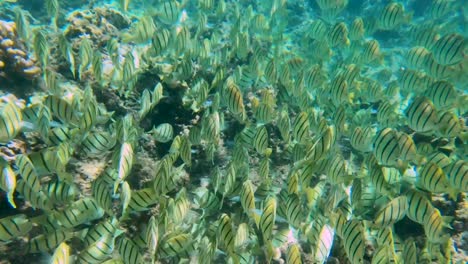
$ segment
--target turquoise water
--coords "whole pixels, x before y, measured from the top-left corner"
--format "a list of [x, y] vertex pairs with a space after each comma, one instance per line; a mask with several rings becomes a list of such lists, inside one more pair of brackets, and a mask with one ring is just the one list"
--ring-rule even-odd
[[247, 1], [208, 0], [98, 1], [17, 1], [0, 1], [0, 263], [454, 263], [466, 263], [466, 233], [468, 177], [467, 148], [467, 1], [450, 0], [414, 1], [301, 0]]

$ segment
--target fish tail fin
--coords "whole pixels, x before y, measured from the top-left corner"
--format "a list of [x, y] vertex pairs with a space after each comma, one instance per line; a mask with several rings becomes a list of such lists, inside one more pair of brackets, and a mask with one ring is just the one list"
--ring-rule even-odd
[[407, 13], [405, 17], [405, 21], [406, 23], [410, 23], [412, 20], [414, 15], [414, 11], [411, 11]]

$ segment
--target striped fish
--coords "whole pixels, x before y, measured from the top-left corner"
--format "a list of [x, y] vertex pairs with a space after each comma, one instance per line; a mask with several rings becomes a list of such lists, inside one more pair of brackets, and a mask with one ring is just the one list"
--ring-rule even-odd
[[148, 210], [151, 206], [158, 202], [158, 198], [155, 193], [155, 191], [151, 188], [144, 188], [146, 189], [136, 190], [132, 190], [131, 194], [131, 198], [128, 207], [129, 210], [134, 211], [144, 211]]
[[[146, 236], [145, 236], [148, 249], [151, 255], [153, 260], [154, 260], [154, 256], [158, 247], [159, 241], [159, 233], [158, 224], [154, 216], [151, 216], [146, 229]], [[120, 243], [118, 247], [120, 248]]]
[[223, 193], [223, 197], [225, 197], [232, 194], [235, 189], [236, 185], [236, 168], [234, 164], [232, 163], [231, 162], [227, 170], [227, 174], [225, 178], [224, 188]]
[[176, 51], [177, 53], [181, 53], [187, 50], [190, 50], [192, 44], [190, 31], [188, 27], [186, 26], [178, 26], [176, 32], [175, 43]]
[[450, 183], [451, 187], [462, 192], [467, 192], [468, 190], [468, 163], [464, 160], [459, 160], [455, 162], [454, 162], [447, 167], [445, 171], [446, 171], [449, 183]]
[[202, 135], [201, 130], [199, 126], [193, 126], [190, 128], [189, 135], [189, 140], [192, 145], [199, 145], [201, 141], [201, 137]]
[[120, 152], [118, 156], [117, 165], [117, 169], [118, 175], [113, 188], [115, 194], [120, 183], [125, 180], [125, 178], [129, 175], [133, 165], [133, 161], [134, 155], [133, 148], [131, 144], [127, 142], [125, 142], [121, 145], [120, 150]]
[[[14, 8], [13, 10], [15, 15], [14, 22], [15, 22], [16, 30], [17, 34], [23, 39], [30, 39], [31, 37], [31, 32], [29, 19], [26, 11], [21, 8]], [[1, 1], [4, 2], [17, 2], [14, 0], [9, 0], [11, 1], [6, 0], [8, 1]]]
[[23, 198], [28, 201], [34, 209], [41, 209], [47, 211], [51, 210], [53, 206], [52, 202], [48, 197], [43, 191], [36, 192], [31, 189], [27, 183], [23, 180], [19, 180], [17, 183], [16, 191], [25, 197]]
[[367, 165], [369, 166], [370, 180], [375, 189], [378, 193], [392, 197], [394, 193], [394, 191], [392, 187], [393, 186], [389, 184], [385, 178], [383, 171], [383, 167], [375, 163], [376, 164]]
[[81, 106], [82, 114], [80, 117], [80, 129], [86, 131], [93, 127], [97, 122], [98, 112], [98, 106], [96, 100], [93, 96], [93, 92], [91, 88], [88, 87], [85, 91], [84, 99], [83, 102]]
[[154, 191], [159, 194], [160, 194], [164, 193], [168, 191], [169, 184], [169, 176], [172, 170], [172, 161], [168, 158], [166, 158], [158, 162], [154, 180], [153, 185]]
[[88, 229], [83, 229], [79, 231], [65, 230], [55, 230], [51, 233], [39, 235], [29, 240], [27, 252], [29, 253], [33, 253], [46, 252], [54, 250], [57, 246], [63, 242], [68, 240], [76, 236], [82, 237]]
[[426, 142], [422, 142], [417, 144], [418, 153], [422, 155], [429, 155], [434, 153], [434, 147], [430, 144], [432, 143]]
[[362, 18], [360, 17], [358, 17], [354, 19], [352, 24], [350, 28], [349, 35], [350, 40], [354, 40], [353, 41], [362, 39], [364, 36], [365, 31], [364, 22]]
[[459, 6], [459, 2], [455, 1], [439, 0], [435, 0], [433, 1], [432, 1], [430, 6], [429, 6], [427, 11], [429, 15], [432, 19], [436, 19], [441, 18], [446, 15], [448, 15], [448, 13], [452, 11]]
[[401, 75], [399, 79], [400, 88], [402, 95], [406, 95], [408, 93], [414, 93], [418, 94], [424, 91], [430, 83], [430, 79], [423, 73], [417, 70], [405, 69]]
[[433, 162], [438, 165], [438, 166], [444, 170], [446, 170], [446, 167], [450, 165], [452, 162], [452, 161], [448, 156], [441, 152], [435, 152], [427, 157], [426, 163]]
[[61, 98], [57, 96], [50, 95], [45, 99], [44, 104], [46, 106], [50, 109], [51, 113], [58, 118], [65, 124], [69, 124], [73, 125], [78, 124], [77, 109], [76, 105], [74, 105], [63, 98]]
[[34, 166], [30, 160], [26, 155], [22, 154], [21, 154], [17, 156], [15, 161], [17, 168], [18, 166], [18, 171], [21, 176], [31, 189], [31, 190], [35, 192], [39, 192], [41, 187], [39, 177], [37, 174]]
[[[100, 263], [102, 264], [125, 264], [125, 263], [121, 258], [115, 259], [117, 258], [111, 258], [113, 259], [109, 259], [103, 262]], [[123, 1], [129, 1], [127, 0], [120, 0]]]
[[103, 131], [94, 131], [90, 132], [82, 142], [82, 147], [86, 154], [93, 157], [102, 155], [106, 153], [115, 146], [116, 140], [114, 136], [107, 132]]
[[305, 87], [309, 90], [317, 89], [317, 88], [321, 87], [323, 83], [326, 79], [325, 74], [319, 65], [314, 65], [308, 70], [306, 70], [304, 79], [305, 85]]
[[434, 45], [436, 42], [440, 37], [435, 27], [427, 26], [424, 26], [420, 27], [413, 27], [413, 28], [410, 35], [411, 35], [414, 41], [414, 45], [417, 46], [422, 46], [430, 50], [431, 50]]
[[70, 248], [65, 242], [62, 242], [55, 250], [53, 256], [52, 254], [51, 264], [68, 264], [72, 263], [71, 249]]
[[198, 259], [200, 263], [209, 263], [213, 260], [215, 253], [216, 248], [216, 244], [209, 241], [211, 240], [204, 236], [203, 237], [199, 243], [198, 250]]
[[131, 200], [132, 191], [127, 181], [124, 181], [121, 186], [120, 194], [120, 198], [122, 205], [122, 215], [124, 215], [127, 213], [127, 209]]
[[273, 197], [268, 197], [265, 202], [263, 210], [260, 218], [259, 227], [261, 231], [263, 239], [263, 241], [268, 241], [272, 239], [273, 235], [272, 231], [275, 223], [276, 214], [277, 202], [275, 198]]
[[325, 263], [329, 256], [330, 255], [333, 244], [334, 236], [335, 236], [335, 232], [333, 228], [327, 224], [322, 224], [324, 225], [319, 225], [319, 229], [317, 231], [316, 244], [313, 249], [313, 258], [314, 262], [319, 263]]
[[208, 191], [199, 199], [199, 203], [205, 213], [209, 215], [213, 213], [218, 211], [221, 206], [221, 199], [213, 192]]
[[73, 76], [73, 78], [76, 78], [76, 60], [71, 45], [65, 35], [66, 34], [60, 34], [59, 36], [58, 45], [61, 55], [66, 61], [69, 65], [69, 69]]
[[95, 50], [93, 54], [92, 63], [92, 67], [93, 73], [95, 80], [99, 83], [101, 83], [103, 76], [103, 71], [102, 54], [99, 50]]
[[322, 20], [320, 19], [319, 19], [312, 21], [309, 25], [309, 29], [307, 35], [308, 38], [319, 40], [325, 40], [328, 30], [326, 23]]
[[104, 236], [111, 236], [115, 234], [116, 234], [119, 224], [118, 220], [115, 218], [111, 218], [101, 221], [90, 228], [86, 234], [86, 235], [83, 240], [85, 247], [88, 247], [100, 238]]
[[442, 136], [440, 137], [449, 138], [453, 138], [459, 136], [462, 132], [464, 128], [464, 126], [463, 121], [459, 119], [457, 115], [450, 111], [440, 111], [436, 114], [439, 116], [438, 129], [436, 134]]
[[273, 105], [268, 104], [261, 102], [254, 110], [255, 117], [256, 119], [258, 124], [266, 124], [272, 122], [275, 118], [276, 113]]
[[191, 144], [190, 140], [188, 136], [182, 136], [181, 140], [180, 151], [180, 156], [185, 165], [189, 166], [190, 168], [191, 164], [191, 157], [192, 152], [191, 148]]
[[320, 160], [321, 158], [325, 157], [326, 153], [332, 148], [335, 142], [335, 130], [333, 126], [327, 126], [325, 123], [325, 131], [320, 131], [319, 136], [316, 141], [312, 144], [310, 148], [306, 154], [305, 159], [309, 160], [314, 161]]
[[378, 229], [376, 236], [377, 244], [380, 246], [389, 246], [389, 248], [392, 252], [396, 251], [394, 249], [394, 244], [395, 242], [392, 227], [384, 227], [386, 228], [382, 228]]
[[433, 102], [434, 106], [440, 109], [445, 109], [453, 106], [455, 102], [458, 95], [454, 85], [448, 81], [441, 80], [433, 83], [429, 86], [425, 92], [425, 96]]
[[23, 214], [16, 215], [5, 217], [0, 219], [0, 242], [9, 242], [14, 239], [16, 239], [29, 233], [32, 228], [32, 222]]
[[407, 53], [405, 57], [406, 57], [407, 66], [412, 69], [416, 69], [425, 68], [427, 64], [428, 60], [431, 55], [431, 52], [427, 49], [424, 47], [418, 46], [410, 49]]
[[294, 194], [298, 194], [299, 190], [299, 180], [298, 176], [299, 172], [292, 172], [294, 173], [290, 173], [290, 174], [287, 181], [287, 187], [288, 193], [289, 195]]
[[48, 234], [60, 229], [64, 229], [63, 228], [60, 224], [55, 218], [55, 216], [53, 212], [51, 213], [43, 214], [35, 218], [32, 218], [31, 221], [40, 225], [41, 230], [46, 234]]
[[116, 248], [122, 258], [124, 262], [124, 263], [135, 264], [142, 263], [143, 256], [139, 253], [140, 249], [133, 241], [128, 238], [124, 236], [118, 240], [117, 243]]
[[337, 75], [333, 80], [330, 85], [330, 94], [333, 105], [337, 107], [342, 104], [345, 103], [349, 102], [348, 85], [347, 81], [343, 75]]
[[22, 115], [23, 117], [23, 121], [30, 122], [35, 124], [39, 118], [41, 110], [44, 107], [42, 106], [44, 105], [36, 103], [38, 104], [32, 104], [27, 107], [23, 109]]
[[466, 42], [463, 36], [456, 33], [452, 33], [444, 36], [437, 40], [431, 50], [435, 60], [440, 64], [445, 65], [453, 65], [458, 63], [462, 61], [464, 57], [464, 50], [466, 46]]
[[243, 208], [245, 213], [250, 216], [253, 214], [253, 210], [255, 210], [255, 198], [254, 193], [253, 186], [250, 180], [248, 180], [243, 183], [242, 189], [240, 195], [242, 208]]
[[158, 19], [165, 24], [169, 25], [173, 25], [179, 18], [180, 11], [178, 6], [178, 2], [174, 0], [167, 0], [162, 3], [158, 9], [159, 10], [161, 10], [159, 14]]
[[346, 123], [347, 118], [346, 117], [346, 111], [344, 106], [342, 105], [340, 105], [335, 111], [334, 116], [333, 114], [333, 119], [335, 127], [338, 133], [344, 133], [347, 128]]
[[274, 58], [271, 58], [266, 64], [264, 72], [264, 74], [268, 81], [273, 84], [274, 83], [276, 83], [278, 76], [276, 63]]
[[415, 242], [413, 238], [407, 238], [409, 239], [405, 240], [402, 254], [404, 263], [418, 263], [417, 260], [418, 259], [417, 250]]
[[344, 46], [349, 46], [350, 42], [348, 38], [348, 29], [345, 23], [344, 22], [340, 22], [338, 23], [337, 23], [330, 29], [327, 38], [328, 36], [328, 43], [329, 43], [331, 47]]
[[301, 201], [298, 195], [294, 194], [290, 194], [287, 199], [286, 204], [286, 213], [287, 219], [289, 224], [295, 228], [299, 228], [304, 219], [304, 215], [303, 213], [304, 211], [301, 205]]
[[5, 143], [15, 138], [18, 133], [20, 132], [22, 119], [22, 113], [20, 108], [12, 101], [11, 101], [3, 105], [0, 104], [0, 142]]
[[309, 131], [309, 118], [307, 113], [305, 112], [300, 112], [296, 117], [292, 126], [292, 134], [295, 140], [299, 143], [303, 142], [309, 139], [310, 138]]
[[156, 32], [152, 39], [152, 46], [155, 53], [158, 56], [163, 54], [169, 46], [171, 41], [171, 34], [168, 29], [162, 28]]
[[417, 155], [417, 149], [412, 137], [411, 137], [407, 134], [403, 132], [397, 132], [398, 139], [398, 143], [400, 150], [400, 159], [404, 161], [416, 161]]
[[362, 50], [363, 48], [362, 53], [359, 54], [359, 58], [361, 63], [370, 63], [376, 61], [381, 64], [383, 63], [383, 55], [381, 54], [379, 41], [375, 40], [369, 40], [371, 41], [366, 41], [363, 45]]
[[433, 58], [432, 53], [431, 55], [427, 57], [427, 60], [425, 65], [424, 66], [425, 71], [432, 77], [436, 79], [449, 79], [456, 78], [456, 77], [458, 73], [458, 68], [457, 64], [453, 65], [444, 65], [439, 63]]
[[290, 139], [291, 124], [288, 112], [287, 113], [287, 109], [283, 109], [280, 114], [279, 117], [277, 124], [277, 126], [280, 132], [281, 136], [285, 143], [288, 143]]
[[68, 206], [65, 210], [61, 211], [55, 211], [55, 217], [60, 224], [65, 228], [72, 228], [86, 222], [101, 218], [103, 216], [104, 212], [92, 198], [84, 198], [75, 202]]
[[50, 48], [48, 44], [49, 43], [46, 36], [47, 36], [46, 31], [45, 29], [41, 29], [36, 31], [33, 37], [33, 48], [35, 55], [37, 59], [41, 64], [44, 68], [48, 65], [49, 59], [49, 52]]
[[377, 213], [375, 218], [372, 222], [374, 226], [382, 228], [391, 226], [396, 222], [402, 219], [406, 215], [407, 207], [408, 209], [408, 204], [406, 196], [400, 196], [393, 199], [387, 204]]
[[132, 23], [132, 27], [129, 32], [124, 32], [122, 35], [122, 41], [125, 42], [133, 42], [139, 44], [144, 44], [148, 42], [156, 32], [156, 27], [152, 18], [153, 17], [147, 16], [142, 16], [136, 23]]
[[267, 151], [268, 145], [268, 132], [265, 126], [261, 126], [256, 129], [255, 135], [253, 138], [253, 145], [255, 149], [257, 152], [258, 153], [262, 155]]
[[189, 212], [191, 205], [190, 201], [187, 198], [185, 189], [182, 189], [177, 195], [178, 197], [171, 203], [172, 200], [169, 200], [168, 209], [167, 207], [168, 213], [175, 224], [182, 224], [187, 216]]
[[46, 194], [53, 203], [67, 204], [75, 200], [76, 196], [79, 192], [77, 188], [74, 184], [70, 184], [62, 181], [57, 180], [53, 180], [44, 185], [43, 188], [44, 193]]
[[177, 135], [173, 140], [169, 149], [169, 153], [165, 156], [171, 164], [174, 164], [175, 160], [179, 157], [181, 146], [182, 141], [182, 137], [179, 135]]
[[331, 156], [330, 155], [327, 168], [327, 179], [333, 184], [339, 184], [344, 183], [348, 176], [347, 167], [344, 159], [340, 154], [336, 154]]
[[51, 129], [49, 131], [48, 143], [51, 145], [58, 145], [66, 141], [73, 142], [75, 137], [78, 133], [79, 132], [79, 128], [70, 129], [67, 127], [63, 126], [59, 126]]
[[91, 187], [92, 194], [94, 199], [101, 208], [109, 215], [113, 215], [112, 206], [112, 199], [110, 189], [110, 185], [109, 185], [102, 179], [99, 178], [92, 182]]
[[112, 62], [112, 65], [117, 68], [115, 69], [120, 69], [119, 49], [119, 44], [116, 39], [112, 38], [111, 38], [107, 41], [106, 45], [106, 49], [107, 53], [110, 58]]
[[82, 263], [88, 263], [92, 264], [96, 263], [100, 263], [110, 257], [114, 249], [115, 242], [115, 238], [113, 234], [108, 234], [103, 236], [102, 236], [82, 251], [79, 253], [78, 260]]
[[402, 4], [393, 2], [385, 6], [378, 18], [378, 25], [380, 29], [386, 30], [390, 30], [394, 29], [400, 25], [404, 23], [409, 23], [412, 18], [412, 14], [406, 14]]
[[382, 165], [387, 166], [394, 166], [398, 164], [398, 160], [400, 156], [400, 148], [398, 138], [396, 131], [389, 128], [385, 128], [380, 131], [376, 136], [373, 144], [374, 148], [373, 152], [377, 161]]
[[13, 196], [17, 187], [16, 174], [10, 166], [10, 165], [6, 164], [6, 166], [5, 164], [0, 172], [0, 189], [1, 189], [7, 193], [7, 199], [10, 205], [14, 208], [16, 208], [16, 205]]
[[80, 41], [79, 54], [80, 64], [78, 68], [78, 76], [80, 80], [83, 78], [83, 75], [92, 61], [93, 51], [91, 43], [89, 39], [85, 37]]
[[434, 209], [431, 214], [426, 220], [423, 224], [425, 233], [427, 238], [430, 242], [437, 243], [441, 243], [445, 241], [451, 237], [447, 231], [447, 225], [441, 215], [439, 210], [438, 209]]
[[349, 260], [353, 263], [364, 263], [364, 252], [365, 246], [364, 227], [362, 223], [358, 220], [350, 220], [344, 224], [342, 235], [345, 250]]
[[395, 263], [394, 254], [394, 252], [392, 252], [391, 246], [387, 244], [380, 246], [374, 253], [373, 257], [372, 258], [372, 264], [380, 264], [391, 263]]
[[438, 165], [433, 162], [428, 162], [423, 167], [418, 170], [419, 176], [416, 184], [425, 189], [434, 193], [442, 193], [450, 191], [450, 186], [449, 181], [445, 173]]
[[193, 246], [193, 241], [190, 234], [179, 234], [175, 233], [166, 240], [161, 242], [162, 246], [159, 252], [162, 257], [172, 257], [176, 256], [181, 257], [188, 257], [194, 249]]
[[412, 220], [418, 223], [422, 224], [427, 221], [430, 216], [431, 216], [434, 209], [429, 199], [425, 195], [418, 191], [414, 190], [410, 190], [406, 195], [408, 204], [407, 216]]
[[118, 1], [121, 8], [124, 12], [127, 12], [128, 11], [129, 3], [130, 5], [130, 0], [120, 0]]
[[157, 127], [152, 130], [153, 136], [157, 142], [166, 143], [170, 141], [173, 137], [174, 131], [173, 132], [173, 127], [168, 123], [164, 123], [157, 126]]
[[372, 151], [372, 147], [373, 139], [375, 132], [372, 127], [355, 127], [350, 139], [351, 146], [355, 149], [362, 152], [368, 152]]
[[300, 249], [299, 245], [294, 243], [290, 244], [287, 251], [286, 262], [286, 263], [297, 264], [302, 264]]
[[235, 115], [242, 115], [244, 112], [244, 105], [243, 101], [242, 94], [238, 86], [233, 82], [229, 83], [231, 84], [226, 84], [225, 91], [225, 97], [227, 101], [227, 105], [229, 110]]

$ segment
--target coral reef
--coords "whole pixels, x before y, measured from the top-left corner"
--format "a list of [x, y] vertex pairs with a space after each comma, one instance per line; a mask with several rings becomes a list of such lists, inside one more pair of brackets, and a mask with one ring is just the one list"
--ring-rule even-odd
[[0, 77], [7, 79], [24, 78], [24, 79], [33, 80], [41, 74], [41, 69], [37, 66], [35, 61], [30, 55], [22, 41], [17, 36], [15, 23], [0, 20]]
[[[468, 179], [466, 116], [466, 83], [458, 76], [468, 60], [462, 50], [466, 35], [450, 26], [459, 23], [458, 17], [441, 19], [436, 0], [427, 19], [435, 29], [417, 24], [402, 3], [383, 1], [305, 1], [152, 0], [112, 1], [49, 0], [16, 6], [15, 23], [2, 22], [2, 77], [12, 79], [8, 89], [0, 86], [0, 264], [41, 262], [43, 257], [53, 263], [282, 263], [465, 263], [467, 259]], [[22, 74], [33, 71], [13, 68], [15, 60], [29, 59], [28, 50], [44, 68], [34, 81]], [[406, 38], [410, 26], [420, 30], [422, 37]], [[430, 39], [433, 29], [450, 34]]]
[[67, 16], [68, 25], [64, 32], [65, 36], [69, 39], [74, 39], [83, 36], [88, 36], [92, 42], [99, 46], [103, 46], [109, 39], [117, 37], [120, 35], [120, 31], [129, 27], [132, 21], [115, 9], [108, 6], [103, 6], [101, 7], [95, 7], [94, 9], [78, 10], [71, 13]]

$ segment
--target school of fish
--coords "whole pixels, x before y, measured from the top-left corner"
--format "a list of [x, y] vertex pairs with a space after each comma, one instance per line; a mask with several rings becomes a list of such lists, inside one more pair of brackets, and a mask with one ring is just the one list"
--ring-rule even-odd
[[[45, 0], [44, 9], [49, 20], [39, 26], [28, 11], [19, 7], [12, 9], [15, 33], [22, 38], [40, 69], [44, 89], [37, 88], [28, 98], [0, 90], [0, 148], [12, 150], [0, 156], [0, 188], [6, 214], [0, 213], [0, 247], [14, 248], [20, 258], [37, 252], [44, 263], [127, 263], [327, 263], [332, 257], [344, 263], [466, 263], [468, 256], [452, 239], [454, 215], [445, 215], [437, 200], [468, 208], [468, 50], [466, 25], [468, 10], [461, 0], [431, 0], [420, 15], [403, 1], [364, 1], [361, 10], [352, 10], [347, 0], [284, 0], [258, 1], [198, 0], [118, 1], [106, 7], [133, 19], [129, 28], [97, 44], [88, 34], [72, 37], [60, 17], [66, 13], [60, 0]], [[98, 176], [79, 180], [76, 164], [98, 159], [106, 166]], [[106, 109], [107, 102], [97, 95], [107, 89], [122, 101], [119, 113]], [[170, 113], [162, 108], [168, 102], [173, 109], [182, 108], [191, 118], [167, 119]], [[16, 1], [0, 1], [2, 6], [14, 6]], [[19, 141], [25, 146], [19, 150], [13, 148]]]

